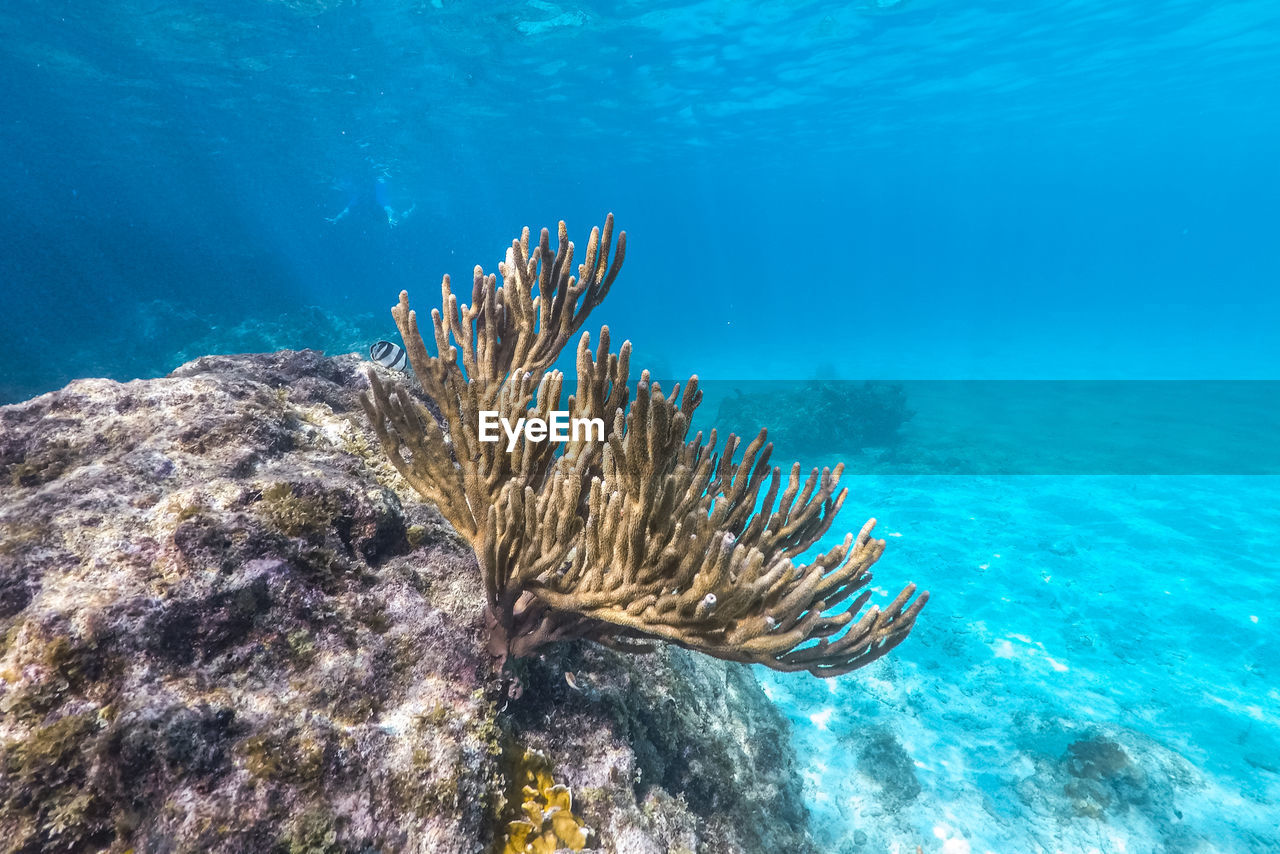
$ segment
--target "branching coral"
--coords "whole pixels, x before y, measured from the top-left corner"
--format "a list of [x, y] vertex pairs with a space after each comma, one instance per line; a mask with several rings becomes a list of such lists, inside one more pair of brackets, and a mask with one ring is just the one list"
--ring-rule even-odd
[[590, 832], [573, 812], [571, 791], [565, 786], [556, 784], [551, 775], [549, 762], [540, 753], [527, 753], [520, 762], [523, 781], [520, 793], [521, 818], [508, 822], [502, 854], [548, 854], [565, 849], [576, 851], [582, 850], [587, 843]]
[[[608, 327], [602, 327], [594, 352], [587, 332], [578, 342], [576, 391], [565, 399], [565, 376], [551, 365], [611, 288], [625, 257], [625, 233], [619, 233], [612, 261], [613, 217], [592, 231], [584, 260], [572, 276], [575, 248], [561, 222], [554, 252], [546, 229], [535, 247], [526, 228], [499, 266], [503, 281], [474, 268], [471, 303], [460, 305], [447, 275], [442, 281], [442, 308], [431, 313], [435, 355], [430, 355], [405, 292], [392, 310], [421, 388], [442, 414], [440, 421], [408, 389], [383, 382], [372, 370], [364, 406], [393, 465], [474, 547], [486, 586], [491, 652], [521, 657], [550, 642], [579, 636], [636, 652], [659, 639], [725, 659], [832, 677], [876, 660], [906, 637], [928, 596], [909, 585], [888, 604], [862, 610], [871, 597], [869, 568], [882, 553], [885, 542], [870, 537], [875, 520], [807, 563], [795, 562], [829, 530], [848, 493], [838, 485], [843, 466], [808, 473], [771, 467], [766, 431], [745, 444], [732, 433], [719, 450], [716, 430], [689, 438], [691, 416], [702, 398], [696, 377], [666, 393], [643, 371], [631, 401], [628, 386], [630, 343], [611, 353]], [[490, 411], [511, 422], [567, 410], [571, 419], [601, 419], [604, 441], [586, 430], [564, 442], [520, 440], [509, 453], [505, 442], [481, 442], [480, 413]]]

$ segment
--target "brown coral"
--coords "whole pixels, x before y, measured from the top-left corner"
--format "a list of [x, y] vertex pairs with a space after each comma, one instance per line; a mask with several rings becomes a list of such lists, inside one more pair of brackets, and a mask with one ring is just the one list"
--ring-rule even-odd
[[[561, 408], [566, 377], [550, 366], [613, 284], [625, 257], [625, 233], [621, 233], [611, 262], [613, 216], [592, 232], [584, 261], [571, 276], [575, 250], [561, 222], [554, 253], [546, 229], [533, 247], [527, 228], [499, 267], [504, 284], [475, 267], [470, 305], [459, 305], [447, 275], [442, 281], [442, 307], [431, 314], [436, 356], [429, 354], [405, 292], [393, 312], [415, 374], [441, 418], [413, 394], [370, 373], [371, 392], [362, 399], [383, 447], [398, 471], [472, 543], [486, 583], [492, 652], [520, 657], [556, 640], [581, 636], [633, 651], [659, 639], [726, 659], [831, 677], [873, 661], [905, 639], [928, 596], [908, 584], [888, 606], [862, 610], [871, 597], [869, 568], [885, 545], [870, 535], [875, 520], [807, 563], [795, 562], [828, 531], [848, 492], [838, 486], [843, 466], [803, 474], [798, 463], [786, 473], [768, 463], [772, 448], [764, 431], [747, 444], [731, 434], [719, 451], [716, 430], [689, 438], [690, 420], [701, 399], [697, 377], [666, 394], [644, 371], [628, 406], [629, 341], [612, 354], [608, 329], [603, 326], [594, 353], [584, 332], [577, 347], [577, 388]], [[503, 442], [481, 441], [480, 413], [491, 412], [514, 423], [521, 418], [549, 419], [556, 410], [604, 424], [603, 442], [585, 432], [562, 443], [521, 441], [508, 453]]]

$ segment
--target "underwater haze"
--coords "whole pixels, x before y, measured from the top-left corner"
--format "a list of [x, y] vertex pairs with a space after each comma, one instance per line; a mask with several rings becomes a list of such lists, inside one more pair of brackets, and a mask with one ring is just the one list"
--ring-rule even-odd
[[[436, 302], [442, 273], [467, 282], [476, 263], [493, 273], [513, 236], [564, 220], [578, 245], [610, 210], [629, 235], [625, 269], [593, 320], [636, 344], [635, 367], [711, 379], [703, 415], [779, 428], [779, 454], [817, 463], [852, 458], [851, 494], [827, 548], [874, 515], [889, 546], [877, 569], [887, 590], [910, 578], [933, 594], [910, 639], [877, 665], [831, 681], [760, 671], [760, 681], [791, 721], [816, 839], [833, 854], [1100, 852], [1280, 852], [1280, 466], [1275, 440], [1280, 399], [1280, 5], [1273, 0], [862, 0], [834, 2], [453, 2], [449, 0], [9, 0], [0, 6], [0, 404], [20, 401], [84, 376], [157, 377], [202, 354], [309, 348], [344, 354], [396, 335], [389, 309], [403, 287], [421, 308]], [[1159, 380], [1160, 414], [1116, 414], [1116, 389], [1150, 391]], [[776, 384], [834, 383], [789, 400]], [[1094, 432], [1107, 453], [1067, 447]]]
[[[13, 0], [0, 8], [3, 206], [0, 214], [3, 400], [18, 400], [84, 375], [157, 376], [199, 352], [251, 344], [342, 349], [392, 329], [386, 310], [402, 287], [434, 294], [439, 275], [494, 267], [517, 230], [566, 220], [576, 236], [612, 209], [632, 239], [626, 277], [603, 312], [653, 363], [678, 374], [785, 377], [818, 362], [859, 377], [1276, 378], [1280, 267], [1273, 224], [1280, 182], [1280, 8], [1271, 2], [945, 2], [601, 4], [412, 2], [73, 2]], [[383, 175], [395, 210], [415, 209], [393, 228], [372, 198]], [[356, 211], [329, 223], [355, 197]]]

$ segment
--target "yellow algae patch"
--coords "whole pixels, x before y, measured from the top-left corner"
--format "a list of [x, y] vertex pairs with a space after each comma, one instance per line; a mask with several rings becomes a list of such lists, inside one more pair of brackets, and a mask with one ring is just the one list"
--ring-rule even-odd
[[549, 763], [541, 754], [530, 751], [518, 760], [524, 778], [521, 807], [522, 818], [508, 822], [502, 854], [550, 854], [564, 848], [574, 851], [582, 850], [586, 844], [589, 831], [572, 811], [572, 798], [570, 790], [566, 786], [556, 784], [551, 776]]

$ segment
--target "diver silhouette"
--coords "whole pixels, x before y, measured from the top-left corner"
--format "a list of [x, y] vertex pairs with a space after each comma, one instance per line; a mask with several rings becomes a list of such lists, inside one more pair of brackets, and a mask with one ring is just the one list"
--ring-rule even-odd
[[351, 215], [362, 216], [374, 215], [385, 220], [387, 226], [394, 227], [414, 212], [417, 203], [411, 202], [408, 208], [397, 211], [396, 204], [398, 196], [393, 186], [390, 176], [383, 174], [378, 176], [371, 182], [346, 182], [339, 187], [348, 191], [347, 203], [336, 216], [325, 218], [329, 223], [336, 223]]

